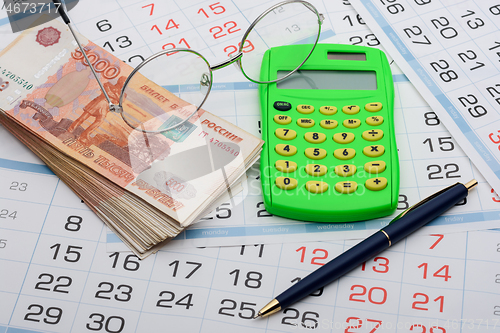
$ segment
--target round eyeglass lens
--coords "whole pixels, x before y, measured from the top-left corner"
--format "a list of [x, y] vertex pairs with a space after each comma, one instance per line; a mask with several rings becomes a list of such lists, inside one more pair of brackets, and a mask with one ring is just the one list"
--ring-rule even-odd
[[212, 73], [208, 62], [197, 52], [184, 49], [176, 49], [158, 53], [152, 56], [139, 65], [129, 78], [121, 97], [120, 102], [124, 121], [132, 127], [145, 132], [164, 132], [172, 130], [185, 131], [185, 126], [190, 127], [189, 119], [194, 115], [203, 104], [211, 89]]
[[256, 20], [255, 25], [246, 36], [243, 43], [240, 46], [240, 51], [244, 53], [240, 61], [242, 69], [245, 76], [251, 81], [264, 83], [267, 82], [274, 82], [275, 80], [268, 81], [260, 79], [260, 71], [264, 53], [271, 48], [282, 46], [304, 44], [299, 54], [295, 48], [293, 53], [286, 54], [288, 58], [286, 71], [292, 72], [298, 69], [311, 53], [315, 46], [319, 37], [320, 29], [320, 19], [319, 14], [314, 7], [308, 3], [300, 2], [291, 2], [278, 5], [264, 14]]

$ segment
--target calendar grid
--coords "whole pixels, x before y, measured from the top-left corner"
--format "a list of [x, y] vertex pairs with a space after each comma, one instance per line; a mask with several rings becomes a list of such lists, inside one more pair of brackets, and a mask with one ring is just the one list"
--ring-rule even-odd
[[[499, 199], [460, 149], [434, 112], [422, 99], [396, 65], [391, 61], [396, 97], [395, 126], [401, 164], [401, 189], [397, 213], [430, 194], [456, 181], [464, 182], [475, 176], [480, 185], [467, 197], [467, 202], [422, 230], [377, 256], [385, 259], [371, 259], [339, 280], [324, 288], [319, 296], [311, 296], [281, 312], [261, 320], [246, 319], [292, 283], [335, 257], [357, 242], [346, 238], [363, 238], [388, 223], [391, 217], [365, 223], [345, 223], [349, 231], [326, 229], [335, 225], [298, 223], [267, 216], [261, 202], [258, 168], [252, 168], [247, 174], [249, 189], [242, 203], [208, 214], [210, 220], [195, 225], [152, 257], [142, 261], [114, 246], [113, 237], [75, 195], [21, 145], [0, 128], [0, 183], [0, 266], [11, 275], [0, 274], [0, 332], [162, 332], [166, 329], [175, 332], [281, 332], [300, 331], [369, 333], [378, 320], [382, 325], [374, 332], [421, 332], [415, 325], [420, 323], [435, 333], [500, 331], [500, 326], [493, 327], [499, 294], [495, 278], [500, 270], [498, 231], [469, 231], [497, 227], [500, 219]], [[205, 47], [190, 45], [197, 51], [209, 50], [215, 59], [225, 59], [221, 48], [239, 39], [229, 34], [218, 40], [208, 33], [209, 28], [233, 20], [243, 29], [250, 13], [268, 5], [262, 0], [246, 3], [242, 1], [130, 1], [101, 3], [95, 0], [81, 1], [71, 13], [77, 30], [102, 46], [113, 47], [117, 56], [132, 64], [168, 43], [196, 34]], [[204, 108], [259, 136], [259, 114], [257, 85], [244, 80], [236, 68], [229, 66], [220, 75]], [[378, 39], [346, 1], [312, 0], [325, 17], [321, 41], [382, 47]], [[178, 7], [170, 17], [178, 23], [197, 19], [188, 32], [172, 33], [172, 37], [153, 38], [148, 34], [157, 17], [141, 16], [141, 6], [152, 4]], [[216, 3], [225, 8], [224, 19], [195, 13], [201, 8], [210, 12], [209, 5]], [[75, 264], [63, 260], [68, 244], [80, 247], [81, 258]], [[447, 321], [476, 319], [474, 329], [445, 327]], [[82, 217], [81, 228], [76, 232], [64, 228], [70, 216]], [[105, 19], [113, 28], [102, 32], [96, 24]], [[127, 37], [133, 44], [120, 49], [119, 35]], [[13, 182], [28, 184], [27, 191], [12, 190]], [[193, 246], [230, 245], [246, 246], [197, 249]], [[442, 313], [434, 299], [441, 296], [444, 300]], [[60, 244], [59, 255], [55, 261], [53, 244]], [[34, 214], [45, 209], [45, 220]], [[8, 20], [0, 18], [0, 25], [8, 24]], [[488, 331], [483, 327], [488, 319], [490, 325]], [[15, 210], [15, 219], [7, 218]], [[15, 278], [23, 276], [22, 285]]]

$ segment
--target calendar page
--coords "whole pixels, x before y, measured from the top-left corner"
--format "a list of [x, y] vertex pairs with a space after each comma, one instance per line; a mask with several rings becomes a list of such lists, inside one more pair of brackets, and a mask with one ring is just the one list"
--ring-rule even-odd
[[409, 0], [353, 0], [352, 3], [380, 39], [389, 52], [440, 118], [461, 147], [479, 169], [493, 188], [500, 188], [500, 154], [499, 150], [500, 98], [500, 4], [497, 0], [465, 1]]
[[[244, 190], [233, 199], [216, 208], [212, 213], [183, 233], [172, 242], [176, 247], [232, 245], [302, 241], [353, 239], [364, 238], [388, 223], [395, 215], [432, 193], [456, 181], [466, 182], [474, 177], [480, 181], [479, 189], [456, 209], [432, 222], [421, 233], [475, 230], [497, 227], [500, 214], [496, 195], [473, 167], [438, 119], [395, 64], [392, 61], [396, 93], [395, 114], [397, 139], [401, 164], [401, 188], [398, 209], [393, 216], [373, 221], [334, 224], [308, 223], [271, 216], [264, 210], [257, 164], [249, 171]], [[188, 45], [172, 43], [174, 39], [189, 41], [191, 36], [198, 46], [189, 45], [204, 55], [213, 64], [223, 60], [232, 52], [248, 26], [259, 14], [271, 5], [265, 0], [251, 6], [244, 1], [202, 2], [169, 1], [158, 3], [148, 1], [108, 2], [86, 1], [78, 4], [69, 14], [79, 32], [132, 65], [136, 65], [153, 53], [172, 46], [186, 47]], [[260, 137], [260, 114], [257, 84], [247, 81], [234, 65], [215, 72], [213, 89], [203, 108], [229, 121]], [[347, 2], [312, 1], [325, 16], [320, 42], [358, 44], [379, 48], [381, 43]], [[48, 170], [40, 166], [40, 161], [27, 152], [8, 133], [3, 133], [4, 141], [10, 143], [0, 148], [0, 163], [7, 169], [31, 172], [34, 178], [39, 173], [45, 174]], [[115, 234], [107, 232], [108, 250], [112, 252], [128, 250]], [[0, 20], [1, 42], [5, 47], [13, 37], [6, 17]], [[221, 37], [218, 28], [233, 20], [238, 26]], [[157, 30], [159, 22], [175, 22], [178, 28], [167, 29], [169, 33]], [[38, 187], [45, 188], [42, 182]], [[101, 8], [97, 12], [92, 8]]]
[[341, 279], [318, 290], [303, 300], [268, 318], [252, 320], [260, 308], [285, 289], [353, 245], [354, 241], [313, 242], [163, 250], [140, 262], [134, 254], [106, 251], [104, 225], [91, 213], [81, 210], [79, 200], [67, 194], [55, 178], [52, 183], [57, 192], [48, 198], [52, 209], [45, 215], [42, 211], [43, 205], [29, 205], [31, 218], [21, 223], [17, 220], [3, 220], [0, 231], [0, 333], [69, 332], [253, 332], [419, 332], [500, 332], [500, 232], [495, 230], [421, 236], [412, 236], [366, 262]]
[[[500, 332], [500, 243], [498, 230], [474, 231], [500, 226], [500, 200], [443, 126], [440, 120], [397, 67], [392, 63], [396, 91], [395, 116], [401, 167], [401, 188], [398, 212], [451, 183], [479, 179], [479, 185], [466, 200], [427, 227], [356, 268], [353, 272], [270, 318], [251, 320], [261, 307], [285, 289], [356, 243], [341, 239], [365, 237], [389, 222], [390, 218], [361, 223], [319, 224], [293, 222], [269, 215], [262, 206], [257, 166], [248, 172], [246, 190], [221, 206], [158, 253], [141, 262], [131, 253], [123, 253], [97, 217], [29, 151], [0, 127], [0, 292], [0, 333], [63, 332], [266, 332], [349, 332], [353, 333], [404, 332], [412, 333]], [[182, 45], [187, 42], [215, 63], [234, 50], [241, 37], [240, 31], [215, 39], [209, 29], [233, 21], [244, 30], [259, 13], [272, 4], [266, 1], [95, 1], [80, 1], [70, 15], [79, 31], [133, 65], [167, 44]], [[236, 68], [231, 66], [216, 72], [214, 89], [203, 107], [256, 135], [260, 135], [257, 86], [246, 81]], [[381, 43], [347, 1], [325, 1], [312, 2], [326, 17], [320, 42], [357, 44], [379, 47]], [[153, 32], [159, 34], [153, 26], [166, 27], [170, 19], [192, 25], [178, 34], [162, 31], [162, 38], [146, 37]], [[0, 19], [0, 48], [5, 47], [13, 38], [6, 16]], [[147, 17], [158, 9], [163, 11], [156, 22]], [[194, 248], [194, 246], [231, 245], [241, 246]]]

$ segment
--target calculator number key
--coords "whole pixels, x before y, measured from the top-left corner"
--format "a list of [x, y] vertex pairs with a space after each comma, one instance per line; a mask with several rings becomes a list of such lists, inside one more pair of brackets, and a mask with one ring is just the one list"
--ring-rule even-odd
[[342, 182], [338, 182], [335, 186], [335, 190], [340, 193], [347, 194], [355, 192], [357, 188], [357, 183], [353, 181], [346, 181]]
[[323, 133], [313, 132], [309, 132], [304, 135], [304, 138], [307, 142], [312, 143], [321, 143], [325, 141], [326, 139], [326, 135]]
[[306, 173], [312, 176], [321, 176], [325, 175], [328, 169], [325, 165], [315, 164], [309, 164], [305, 166]]
[[347, 177], [351, 176], [356, 173], [357, 168], [356, 167], [355, 165], [345, 164], [343, 165], [339, 165], [335, 167], [335, 170], [334, 170], [337, 175], [343, 177]]
[[366, 123], [371, 126], [377, 126], [382, 124], [384, 120], [382, 116], [371, 116], [366, 119]]
[[323, 193], [328, 190], [328, 184], [324, 182], [320, 181], [308, 181], [306, 184], [306, 188], [309, 192], [317, 194]]
[[382, 103], [378, 102], [374, 102], [376, 103], [369, 103], [365, 105], [365, 110], [371, 112], [376, 112], [381, 110], [382, 108]]
[[370, 141], [376, 141], [382, 139], [383, 135], [383, 131], [381, 130], [377, 130], [371, 129], [373, 130], [364, 131], [362, 134], [363, 139]]
[[297, 163], [293, 162], [294, 161], [282, 160], [277, 160], [275, 164], [275, 166], [278, 171], [288, 173], [296, 171], [297, 167]]
[[378, 157], [384, 154], [385, 150], [385, 147], [381, 145], [375, 145], [371, 146], [368, 146], [363, 149], [364, 156], [365, 155], [369, 157]]
[[298, 183], [298, 182], [296, 179], [288, 177], [277, 177], [275, 182], [276, 186], [283, 190], [291, 190], [296, 188]]
[[364, 165], [364, 170], [369, 173], [373, 174], [377, 174], [382, 172], [385, 171], [386, 167], [386, 163], [383, 161], [372, 161], [374, 162], [369, 162]]
[[342, 108], [343, 113], [350, 115], [356, 114], [360, 111], [360, 107], [357, 105], [347, 105]]
[[356, 151], [354, 149], [350, 148], [342, 148], [340, 149], [336, 149], [334, 152], [334, 156], [339, 159], [344, 160], [352, 159], [356, 155]]
[[305, 105], [301, 104], [303, 105], [298, 105], [296, 109], [299, 113], [305, 114], [309, 114], [313, 112], [314, 112], [314, 107], [311, 105]]
[[325, 158], [327, 154], [325, 149], [317, 148], [307, 148], [305, 151], [305, 156], [311, 159], [317, 160]]
[[297, 135], [296, 131], [288, 129], [282, 128], [277, 128], [275, 132], [276, 137], [283, 140], [290, 140], [295, 139]]
[[342, 132], [344, 133], [338, 133], [334, 134], [333, 139], [336, 143], [342, 144], [346, 144], [350, 143], [355, 140], [355, 135], [352, 133], [346, 132]]
[[278, 124], [282, 125], [286, 125], [291, 123], [292, 119], [290, 116], [280, 115], [275, 115], [274, 117], [274, 121]]
[[383, 190], [387, 185], [387, 179], [384, 177], [378, 177], [376, 178], [372, 178], [367, 180], [365, 183], [366, 188], [370, 190], [375, 191]]
[[286, 156], [292, 156], [296, 154], [297, 150], [297, 149], [295, 146], [286, 144], [277, 144], [275, 148], [275, 150], [279, 155]]

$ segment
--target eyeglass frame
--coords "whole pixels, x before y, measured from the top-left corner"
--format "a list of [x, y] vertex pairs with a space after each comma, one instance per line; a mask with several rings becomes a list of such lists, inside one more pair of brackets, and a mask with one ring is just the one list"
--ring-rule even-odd
[[[266, 84], [279, 82], [287, 78], [300, 69], [300, 68], [308, 59], [314, 50], [318, 42], [320, 36], [322, 24], [324, 20], [324, 15], [317, 10], [312, 4], [304, 0], [286, 0], [272, 6], [257, 17], [247, 29], [241, 40], [239, 49], [237, 54], [224, 61], [212, 66], [208, 62], [199, 52], [186, 48], [174, 48], [158, 52], [145, 59], [137, 66], [132, 71], [127, 77], [123, 85], [120, 95], [118, 105], [112, 103], [100, 80], [77, 37], [70, 24], [70, 20], [66, 13], [65, 3], [60, 0], [52, 0], [56, 7], [58, 12], [72, 34], [101, 89], [108, 103], [110, 112], [119, 113], [126, 124], [133, 129], [146, 133], [163, 133], [173, 129], [187, 122], [202, 106], [208, 97], [212, 87], [213, 79], [213, 71], [226, 67], [234, 63], [236, 63], [244, 76], [252, 82], [260, 84]], [[204, 60], [209, 70], [210, 77], [208, 89], [204, 98], [194, 112], [180, 122], [176, 124], [161, 130], [150, 130], [140, 129], [130, 124], [125, 118], [122, 105], [126, 87], [131, 79], [140, 69], [153, 60], [161, 56], [177, 52], [189, 52], [197, 55]], [[313, 12], [318, 17], [318, 32], [312, 48], [303, 61], [293, 70], [289, 73], [275, 80], [267, 81], [257, 81], [248, 77], [242, 67], [241, 62], [244, 44], [253, 28], [268, 14], [277, 8], [290, 3], [300, 3]]]

